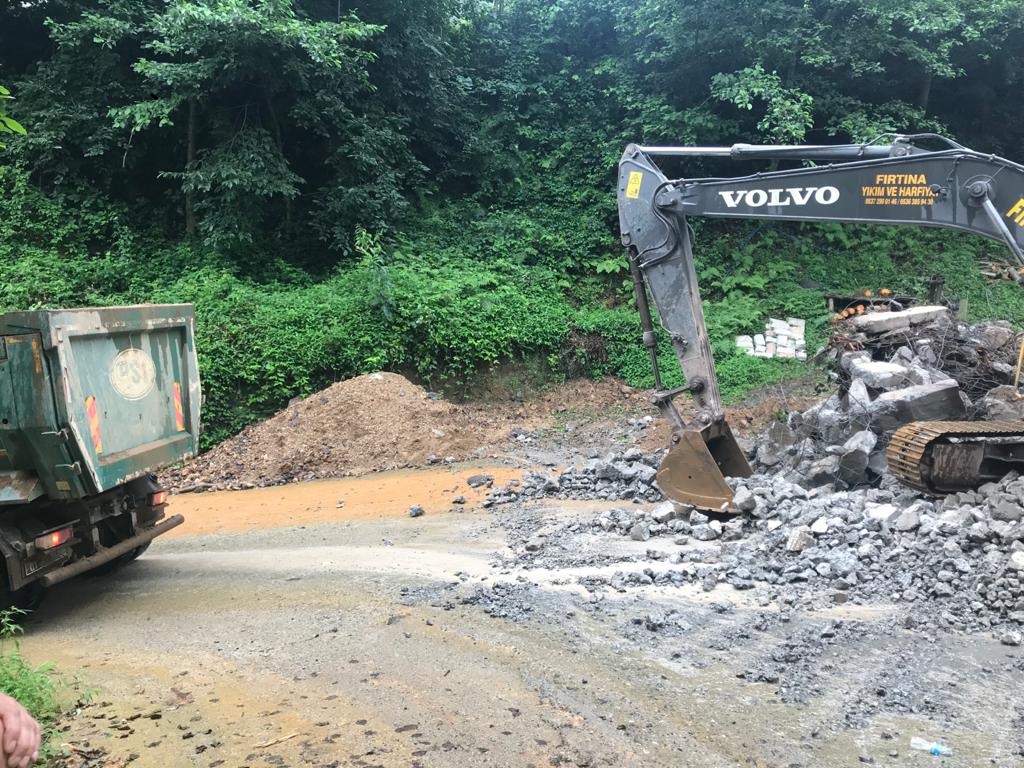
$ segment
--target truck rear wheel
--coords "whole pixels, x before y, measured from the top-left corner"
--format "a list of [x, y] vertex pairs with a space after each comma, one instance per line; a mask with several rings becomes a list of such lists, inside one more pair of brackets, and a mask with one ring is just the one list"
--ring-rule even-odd
[[0, 590], [0, 610], [19, 609], [23, 611], [33, 611], [39, 607], [46, 591], [36, 581], [12, 592], [8, 587], [6, 578], [4, 578]]
[[131, 563], [143, 554], [149, 547], [152, 542], [148, 542], [120, 556], [109, 562], [95, 568], [89, 573], [99, 576], [109, 574], [117, 571]]
[[136, 548], [130, 553], [125, 557], [129, 558], [125, 561], [126, 563], [131, 562], [139, 558], [150, 546], [152, 542], [148, 542]]

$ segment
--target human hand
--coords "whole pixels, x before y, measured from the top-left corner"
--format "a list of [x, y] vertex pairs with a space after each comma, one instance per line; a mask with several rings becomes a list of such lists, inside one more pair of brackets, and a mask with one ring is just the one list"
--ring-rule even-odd
[[0, 765], [9, 768], [28, 768], [37, 760], [40, 741], [40, 729], [38, 724], [23, 706], [13, 698], [0, 693], [0, 725], [2, 729], [0, 736], [4, 760]]

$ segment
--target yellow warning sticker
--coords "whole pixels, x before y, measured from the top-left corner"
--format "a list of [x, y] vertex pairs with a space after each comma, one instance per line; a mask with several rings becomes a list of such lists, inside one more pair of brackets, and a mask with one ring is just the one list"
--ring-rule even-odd
[[630, 173], [626, 191], [626, 197], [630, 199], [638, 199], [640, 194], [640, 189], [643, 177], [643, 173], [638, 171], [632, 171]]

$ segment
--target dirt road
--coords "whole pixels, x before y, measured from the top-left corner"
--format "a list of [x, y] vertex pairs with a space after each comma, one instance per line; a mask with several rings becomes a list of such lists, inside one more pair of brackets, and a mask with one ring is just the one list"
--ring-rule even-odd
[[[191, 521], [116, 576], [72, 581], [53, 590], [29, 626], [23, 648], [34, 661], [54, 660], [95, 702], [70, 721], [64, 739], [79, 750], [100, 747], [108, 754], [98, 765], [181, 766], [440, 766], [686, 766], [1021, 765], [1021, 649], [1003, 647], [987, 636], [923, 635], [893, 623], [890, 611], [842, 606], [800, 614], [724, 585], [712, 590], [652, 587], [596, 593], [579, 586], [581, 574], [651, 566], [626, 557], [652, 544], [619, 539], [607, 546], [610, 565], [523, 569], [510, 564], [509, 525], [566, 520], [591, 512], [598, 504], [525, 505], [521, 510], [447, 512], [454, 494], [476, 500], [463, 481], [478, 470], [460, 467], [240, 492], [177, 497], [173, 508]], [[912, 736], [945, 737], [957, 753], [942, 761], [908, 749]], [[413, 499], [427, 506], [428, 514], [411, 520], [404, 512]], [[782, 673], [740, 676], [750, 670], [780, 669]], [[488, 468], [501, 482], [508, 468]]]

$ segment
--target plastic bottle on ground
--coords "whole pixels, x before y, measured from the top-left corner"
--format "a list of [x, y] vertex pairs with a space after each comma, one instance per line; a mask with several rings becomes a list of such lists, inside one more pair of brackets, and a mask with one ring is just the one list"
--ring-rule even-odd
[[924, 751], [935, 756], [946, 756], [952, 754], [952, 749], [944, 743], [938, 742], [933, 742], [923, 738], [914, 736], [911, 740], [910, 747], [915, 750]]

